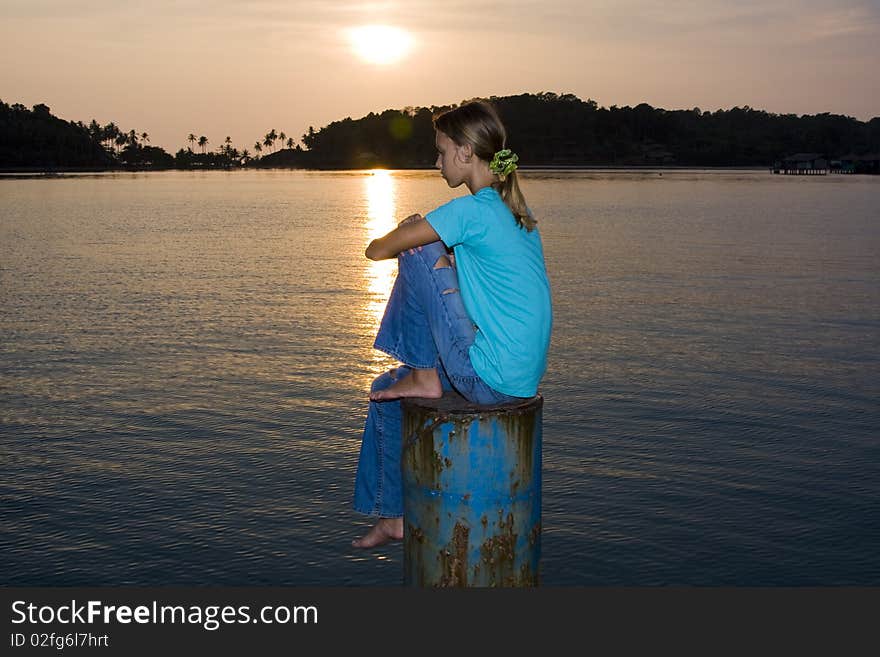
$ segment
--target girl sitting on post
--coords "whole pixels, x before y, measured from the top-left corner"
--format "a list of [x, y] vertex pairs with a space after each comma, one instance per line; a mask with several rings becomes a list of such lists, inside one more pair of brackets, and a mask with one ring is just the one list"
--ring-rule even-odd
[[363, 536], [351, 542], [355, 548], [372, 548], [403, 537], [403, 494], [401, 482], [402, 420], [401, 397], [440, 398], [445, 390], [454, 390], [471, 403], [486, 405], [514, 403], [534, 396], [546, 368], [552, 321], [550, 288], [537, 224], [520, 190], [516, 172], [518, 156], [507, 148], [505, 128], [492, 105], [475, 100], [434, 117], [437, 166], [450, 188], [466, 185], [471, 194], [454, 199], [423, 216], [416, 214], [405, 218], [396, 229], [370, 243], [365, 254], [371, 261], [398, 257], [398, 274], [373, 346], [403, 363], [373, 381], [355, 485], [354, 510], [379, 518], [375, 525]]

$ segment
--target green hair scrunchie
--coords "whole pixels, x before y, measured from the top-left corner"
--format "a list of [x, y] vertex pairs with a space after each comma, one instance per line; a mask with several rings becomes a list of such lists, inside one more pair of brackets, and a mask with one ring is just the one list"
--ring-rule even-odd
[[490, 171], [499, 176], [502, 181], [511, 173], [517, 169], [518, 156], [509, 149], [502, 149], [494, 154], [493, 158], [489, 165]]

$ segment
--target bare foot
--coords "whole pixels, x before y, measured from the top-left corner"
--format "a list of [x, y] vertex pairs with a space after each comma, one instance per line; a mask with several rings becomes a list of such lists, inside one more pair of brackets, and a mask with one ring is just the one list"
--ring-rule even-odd
[[362, 537], [352, 541], [352, 546], [358, 548], [371, 548], [380, 546], [394, 540], [402, 540], [404, 531], [402, 518], [380, 518], [378, 522]]
[[384, 401], [407, 397], [442, 398], [442, 386], [436, 369], [414, 369], [388, 388], [370, 393], [370, 401]]

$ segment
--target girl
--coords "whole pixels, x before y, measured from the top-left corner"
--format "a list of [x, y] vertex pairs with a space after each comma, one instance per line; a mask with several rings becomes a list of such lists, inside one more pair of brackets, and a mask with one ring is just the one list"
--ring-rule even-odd
[[515, 172], [518, 157], [506, 148], [506, 130], [493, 108], [485, 102], [470, 102], [434, 117], [437, 166], [450, 188], [466, 185], [471, 195], [454, 199], [424, 216], [411, 215], [390, 233], [369, 243], [365, 256], [374, 261], [398, 256], [398, 272], [374, 346], [405, 365], [379, 376], [372, 385], [355, 486], [354, 510], [380, 518], [368, 533], [352, 542], [354, 547], [371, 548], [403, 537], [403, 506], [400, 468], [402, 421], [400, 397], [441, 397], [444, 390], [454, 389], [471, 403], [491, 405], [509, 403], [534, 396], [545, 369], [551, 329], [551, 300], [541, 241], [535, 222], [519, 188]]

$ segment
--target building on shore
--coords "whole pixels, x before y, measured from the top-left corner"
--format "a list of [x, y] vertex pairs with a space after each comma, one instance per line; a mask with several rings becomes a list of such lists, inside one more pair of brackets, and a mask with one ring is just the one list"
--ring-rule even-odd
[[841, 173], [850, 173], [876, 175], [880, 174], [880, 153], [869, 153], [861, 155], [849, 154], [841, 157], [840, 160]]
[[813, 153], [799, 153], [784, 158], [774, 163], [771, 170], [774, 174], [797, 175], [854, 174], [880, 175], [880, 153], [870, 153], [859, 155], [851, 153], [832, 159], [823, 154]]
[[774, 174], [797, 175], [826, 175], [829, 170], [829, 160], [824, 154], [814, 153], [799, 153], [784, 158], [774, 164], [772, 170]]

